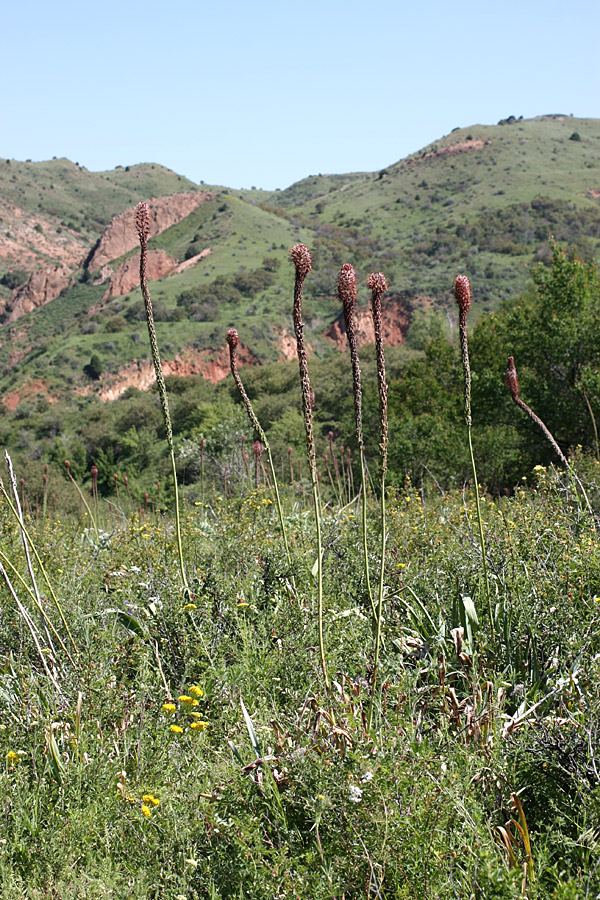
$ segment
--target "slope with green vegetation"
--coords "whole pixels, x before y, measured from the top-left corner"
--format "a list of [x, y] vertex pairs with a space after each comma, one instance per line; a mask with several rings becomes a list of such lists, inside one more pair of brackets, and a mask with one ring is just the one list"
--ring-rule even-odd
[[[185, 271], [151, 283], [162, 356], [174, 374], [224, 376], [228, 368], [223, 336], [228, 327], [238, 327], [246, 361], [265, 364], [294, 355], [291, 333], [291, 273], [286, 251], [299, 238], [311, 247], [315, 266], [305, 286], [305, 320], [313, 353], [326, 359], [336, 345], [325, 333], [342, 312], [334, 292], [340, 264], [353, 261], [361, 278], [370, 270], [384, 269], [391, 287], [388, 310], [403, 308], [406, 323], [396, 329], [392, 340], [403, 345], [403, 360], [418, 356], [433, 339], [455, 339], [456, 313], [449, 294], [452, 278], [459, 270], [470, 274], [474, 290], [472, 323], [509, 297], [518, 297], [529, 283], [531, 261], [551, 264], [549, 233], [566, 242], [585, 262], [595, 256], [600, 236], [600, 213], [598, 195], [600, 123], [596, 120], [547, 116], [497, 125], [459, 129], [424, 150], [377, 173], [311, 177], [282, 192], [220, 190], [187, 217], [150, 240], [149, 248], [162, 250], [178, 265], [210, 248], [210, 254]], [[93, 397], [114, 397], [128, 388], [150, 385], [151, 369], [142, 302], [137, 288], [124, 296], [106, 297], [108, 282], [96, 283], [98, 274], [80, 268], [64, 294], [0, 330], [0, 380], [6, 436], [18, 429], [6, 407], [24, 410], [76, 394], [78, 424], [94, 409]], [[60, 192], [56, 215], [78, 227], [89, 249], [111, 214], [142, 196], [190, 189], [193, 185], [161, 167], [146, 165], [93, 174], [62, 159], [50, 162], [0, 165], [2, 197], [32, 214], [38, 206], [47, 216], [53, 212], [51, 193]], [[411, 467], [416, 438], [411, 437], [409, 449], [399, 453], [398, 472]], [[496, 477], [503, 484], [521, 464], [516, 461]], [[365, 287], [359, 291], [359, 308], [366, 308]], [[331, 363], [332, 371], [342, 366], [335, 352]], [[328, 405], [323, 410], [337, 422], [335, 411]], [[110, 264], [116, 271], [124, 256]]]

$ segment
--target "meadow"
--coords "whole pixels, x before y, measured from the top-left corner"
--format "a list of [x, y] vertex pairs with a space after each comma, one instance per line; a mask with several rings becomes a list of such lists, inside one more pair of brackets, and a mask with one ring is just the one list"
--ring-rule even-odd
[[[238, 427], [226, 464], [203, 439], [194, 491], [166, 490], [178, 467], [166, 386], [157, 379], [166, 432], [162, 493], [142, 496], [117, 477], [111, 491], [98, 490], [112, 475], [97, 468], [84, 477], [67, 466], [59, 491], [51, 468], [35, 501], [17, 473], [3, 475], [1, 494], [3, 603], [0, 613], [1, 898], [189, 898], [554, 898], [600, 898], [600, 781], [598, 739], [600, 708], [600, 569], [598, 459], [583, 446], [530, 467], [514, 489], [492, 491], [477, 483], [477, 452], [469, 454], [462, 487], [447, 487], [434, 477], [387, 477], [387, 451], [394, 455], [394, 397], [389, 424], [384, 351], [375, 321], [377, 393], [365, 392], [365, 418], [378, 420], [378, 446], [362, 455], [356, 368], [352, 373], [356, 430], [350, 458], [334, 434], [314, 436], [309, 359], [302, 370], [302, 285], [311, 261], [299, 244], [291, 255], [296, 269], [294, 308], [307, 453], [305, 459], [273, 455], [236, 363], [237, 331], [226, 335], [247, 435]], [[463, 337], [458, 402], [445, 409], [473, 448], [466, 294], [466, 279], [454, 283]], [[355, 283], [344, 265], [337, 288], [351, 327]], [[385, 285], [377, 274], [370, 279], [374, 314]], [[579, 272], [578, 263], [556, 253], [557, 272]], [[507, 402], [520, 398], [518, 383], [508, 378]], [[149, 329], [157, 375], [161, 363]], [[143, 209], [139, 223], [144, 264]]]

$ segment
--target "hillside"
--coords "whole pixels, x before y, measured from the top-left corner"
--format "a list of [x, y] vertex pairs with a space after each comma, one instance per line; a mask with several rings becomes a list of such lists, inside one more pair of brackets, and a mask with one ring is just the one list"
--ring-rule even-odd
[[[375, 173], [311, 176], [281, 192], [243, 191], [194, 185], [169, 170], [150, 164], [120, 168], [108, 173], [92, 173], [64, 159], [40, 163], [7, 162], [0, 166], [0, 200], [3, 229], [0, 239], [0, 304], [6, 324], [0, 328], [0, 389], [11, 408], [40, 387], [52, 398], [72, 389], [110, 400], [131, 385], [146, 388], [151, 380], [133, 244], [110, 243], [102, 259], [92, 252], [113, 220], [143, 198], [198, 192], [198, 204], [174, 223], [166, 217], [150, 242], [155, 279], [152, 287], [163, 357], [175, 372], [222, 377], [227, 370], [222, 337], [229, 326], [237, 325], [249, 361], [274, 361], [294, 354], [290, 333], [291, 272], [287, 260], [288, 247], [300, 239], [312, 248], [315, 266], [306, 284], [306, 316], [311, 345], [319, 355], [340, 344], [335, 281], [340, 264], [351, 260], [363, 278], [372, 270], [385, 270], [391, 288], [387, 312], [398, 325], [390, 339], [418, 351], [431, 336], [454, 327], [448, 288], [456, 271], [468, 272], [474, 284], [474, 311], [477, 316], [526, 288], [530, 260], [548, 258], [548, 233], [573, 245], [584, 259], [594, 258], [600, 242], [600, 121], [555, 115], [455, 130], [435, 143]], [[37, 270], [39, 306], [21, 283]], [[96, 377], [91, 379], [89, 363], [96, 356]]]

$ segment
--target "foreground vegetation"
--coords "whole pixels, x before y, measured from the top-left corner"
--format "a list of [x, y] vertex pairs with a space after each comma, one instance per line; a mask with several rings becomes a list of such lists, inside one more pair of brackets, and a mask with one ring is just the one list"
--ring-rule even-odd
[[[529, 432], [537, 427], [549, 449], [521, 447], [496, 401], [492, 433], [505, 443], [474, 455], [482, 430], [478, 417], [498, 391], [483, 367], [470, 366], [467, 325], [472, 289], [466, 276], [456, 277], [462, 373], [450, 345], [431, 343], [424, 359], [403, 369], [389, 398], [382, 333], [383, 273], [371, 274], [377, 390], [362, 390], [354, 328], [358, 283], [352, 265], [343, 266], [337, 282], [353, 364], [350, 389], [340, 404], [346, 447], [332, 429], [319, 467], [316, 437], [323, 438], [303, 335], [302, 291], [313, 262], [307, 246], [295, 245], [294, 324], [300, 368], [302, 412], [290, 411], [307, 442], [304, 463], [290, 444], [278, 489], [280, 466], [239, 373], [236, 328], [227, 333], [233, 380], [242, 405], [214, 424], [211, 440], [173, 424], [186, 405], [167, 400], [146, 276], [148, 206], [138, 205], [142, 287], [161, 408], [147, 398], [165, 433], [158, 453], [149, 440], [136, 484], [97, 455], [84, 483], [85, 452], [64, 463], [64, 479], [37, 460], [39, 489], [11, 469], [0, 484], [0, 574], [6, 587], [0, 621], [0, 719], [2, 835], [1, 898], [274, 898], [600, 898], [599, 723], [600, 469], [594, 408], [597, 404], [597, 270], [555, 246], [551, 267], [537, 271], [535, 292], [483, 324], [472, 355], [494, 374], [507, 340], [511, 342], [505, 406], [514, 401]], [[585, 438], [569, 459], [523, 397], [527, 397], [565, 445], [570, 433]], [[186, 495], [179, 497], [173, 477], [186, 459], [193, 471]], [[479, 485], [477, 471], [489, 472], [495, 464], [491, 491]], [[500, 490], [535, 454], [516, 488]], [[581, 393], [590, 424], [583, 427], [574, 404]], [[129, 447], [141, 453], [138, 428], [129, 424]], [[431, 454], [411, 480], [413, 453]], [[399, 387], [404, 380], [406, 416], [400, 416]], [[253, 443], [240, 433], [245, 410]], [[544, 348], [533, 339], [538, 325], [546, 331]], [[155, 480], [156, 492], [143, 491], [144, 478]], [[452, 461], [450, 440], [463, 448]], [[327, 387], [339, 399], [343, 382]]]
[[[230, 499], [207, 492], [204, 505], [183, 507], [183, 550], [194, 598], [181, 596], [174, 529], [168, 515], [130, 512], [126, 497], [118, 510], [99, 507], [97, 537], [87, 518], [51, 517], [25, 523], [70, 628], [71, 643], [34, 559], [44, 609], [66, 648], [50, 633], [55, 652], [48, 676], [14, 600], [4, 597], [1, 625], [2, 851], [0, 865], [3, 898], [394, 897], [600, 897], [598, 775], [600, 554], [596, 519], [583, 509], [561, 472], [537, 467], [536, 487], [482, 503], [493, 597], [495, 635], [485, 614], [479, 545], [474, 534], [474, 494], [418, 492], [409, 484], [388, 493], [387, 593], [373, 727], [366, 729], [372, 661], [371, 615], [364, 580], [357, 506], [328, 507], [324, 514], [325, 646], [333, 690], [324, 692], [317, 649], [312, 515], [299, 483], [283, 497], [292, 562], [284, 553], [271, 490], [248, 483]], [[17, 594], [35, 620], [35, 605], [19, 575], [30, 585], [18, 528], [5, 500], [2, 505], [3, 562]], [[369, 544], [375, 569], [378, 540], [374, 499], [369, 516]]]

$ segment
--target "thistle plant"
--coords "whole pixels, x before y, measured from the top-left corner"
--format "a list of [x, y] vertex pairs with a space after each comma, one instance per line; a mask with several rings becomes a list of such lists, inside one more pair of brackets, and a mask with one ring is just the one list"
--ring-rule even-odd
[[144, 301], [148, 331], [159, 396], [162, 409], [171, 463], [174, 486], [176, 535], [180, 570], [182, 585], [185, 593], [190, 594], [185, 571], [182, 544], [177, 478], [172, 428], [165, 383], [163, 375], [155, 329], [153, 311], [147, 280], [147, 248], [150, 229], [149, 207], [147, 202], [142, 202], [137, 205], [136, 218], [136, 227], [140, 243], [140, 285]]
[[306, 436], [307, 454], [313, 499], [317, 545], [317, 591], [319, 648], [321, 665], [326, 691], [330, 692], [330, 684], [325, 656], [323, 625], [323, 585], [322, 532], [318, 481], [312, 411], [315, 401], [315, 396], [310, 384], [306, 348], [304, 337], [304, 324], [302, 318], [302, 304], [303, 284], [312, 267], [312, 257], [307, 247], [299, 243], [291, 249], [290, 256], [295, 269], [295, 276], [293, 318], [297, 345], [303, 414]]
[[337, 286], [338, 296], [343, 306], [344, 319], [346, 332], [350, 353], [352, 370], [355, 419], [355, 431], [360, 457], [362, 524], [363, 553], [365, 582], [370, 604], [374, 615], [376, 614], [370, 579], [367, 532], [367, 498], [364, 443], [362, 413], [362, 392], [361, 375], [355, 327], [354, 309], [358, 288], [355, 271], [350, 264], [344, 264], [339, 273]]
[[383, 613], [385, 568], [386, 544], [386, 516], [385, 479], [387, 471], [388, 432], [387, 397], [387, 386], [382, 331], [381, 297], [387, 288], [385, 276], [381, 273], [372, 273], [369, 278], [368, 285], [372, 293], [371, 306], [374, 327], [379, 399], [380, 439], [380, 522], [381, 530], [380, 565], [377, 600], [375, 615], [375, 633], [374, 658], [371, 685], [371, 696], [367, 724], [367, 729], [371, 727], [378, 672]]
[[[230, 363], [231, 372], [252, 426], [259, 437], [267, 457], [272, 478], [278, 515], [287, 557], [291, 564], [291, 559], [282, 507], [271, 450], [267, 437], [255, 413], [240, 376], [237, 363], [237, 349], [239, 342], [239, 336], [237, 330], [233, 328], [227, 331], [226, 338], [229, 347]], [[247, 471], [248, 471], [247, 457], [242, 442], [242, 452]], [[258, 459], [256, 459], [256, 481], [258, 487]]]
[[454, 293], [459, 309], [459, 330], [462, 361], [464, 376], [464, 414], [467, 427], [469, 449], [475, 493], [477, 518], [486, 596], [492, 636], [495, 632], [487, 565], [486, 550], [480, 504], [479, 489], [472, 439], [471, 388], [471, 375], [468, 346], [467, 325], [467, 316], [471, 301], [472, 292], [469, 279], [463, 275], [458, 275], [454, 280], [453, 287]]

